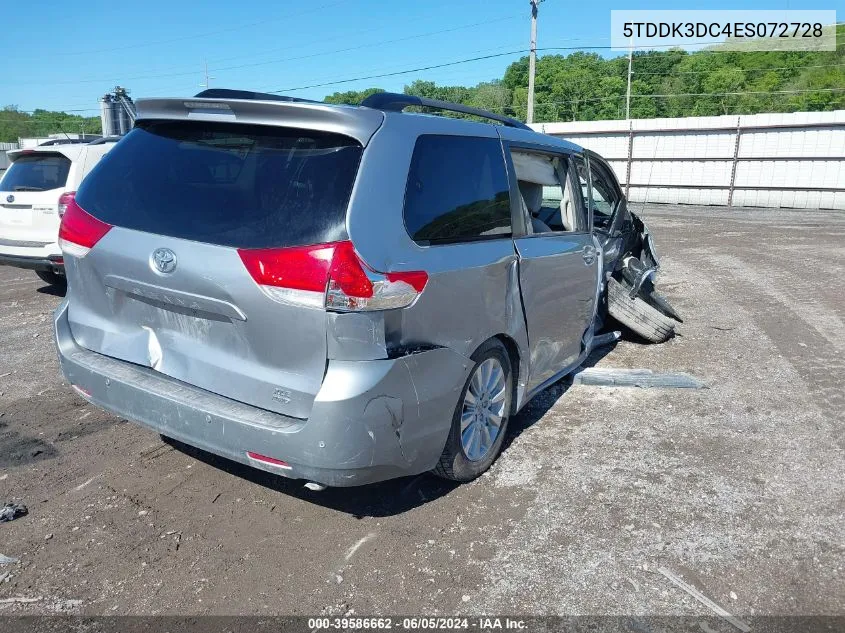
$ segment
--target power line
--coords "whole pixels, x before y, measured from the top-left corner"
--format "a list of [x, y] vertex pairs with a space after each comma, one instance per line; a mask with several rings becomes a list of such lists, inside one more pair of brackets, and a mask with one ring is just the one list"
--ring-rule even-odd
[[[845, 92], [845, 88], [821, 88], [817, 89], [783, 90], [777, 91], [744, 91], [712, 93], [677, 93], [655, 94], [632, 94], [630, 98], [664, 98], [687, 97], [695, 96], [700, 97], [734, 96], [755, 95], [801, 94], [812, 93]], [[579, 99], [573, 99], [562, 101], [546, 101], [540, 102], [536, 105], [567, 105], [573, 103], [581, 103], [603, 101], [626, 98], [624, 94], [601, 97], [594, 97]]]
[[[520, 12], [492, 20], [453, 28], [431, 33], [436, 34], [458, 30], [471, 26], [484, 25], [524, 17], [524, 13]], [[611, 39], [607, 37], [589, 37], [587, 38], [566, 38], [559, 41], [563, 42], [602, 41]], [[253, 54], [239, 55], [210, 60], [212, 64], [224, 61], [246, 57], [253, 57]], [[269, 49], [260, 54], [275, 52], [297, 48], [301, 45], [292, 45], [279, 48]], [[357, 31], [355, 35], [359, 35], [377, 31], [384, 30], [384, 26], [379, 26], [361, 31]], [[321, 38], [322, 42], [333, 41], [347, 36], [345, 35], [326, 38]], [[408, 39], [414, 38], [419, 36], [410, 36]], [[372, 46], [380, 45], [378, 43], [373, 43]]]
[[[88, 112], [98, 112], [101, 110], [98, 108], [74, 109], [52, 110], [48, 110], [41, 108], [36, 110], [14, 110], [10, 111], [29, 115], [32, 115], [39, 111], [42, 111], [46, 113], [53, 113]], [[0, 112], [4, 112], [1, 109]]]
[[[514, 19], [522, 14], [511, 14], [502, 17], [399, 38], [368, 43], [334, 50], [318, 52], [310, 54], [222, 67], [212, 68], [211, 72], [217, 72], [240, 69], [300, 60], [365, 49], [437, 35]], [[47, 84], [54, 85], [92, 83], [100, 83], [116, 81], [124, 82], [172, 77], [193, 76], [200, 74], [197, 70], [193, 70], [133, 76], [128, 77], [115, 75], [107, 77], [69, 80], [18, 82], [20, 84]], [[593, 50], [618, 50], [618, 48], [608, 45], [580, 45], [576, 46], [537, 47], [536, 51], [570, 51]], [[677, 44], [665, 45], [644, 45], [630, 47], [639, 50], [649, 50], [657, 48], [675, 48]], [[721, 42], [694, 42], [688, 45], [713, 45]], [[695, 52], [718, 53], [729, 53], [735, 51], [704, 50]], [[581, 41], [594, 38], [573, 38], [568, 41]], [[682, 71], [686, 74], [702, 73], [707, 71]], [[338, 3], [321, 6], [314, 10], [333, 6]], [[123, 49], [107, 49], [93, 52], [105, 52]], [[246, 28], [242, 26], [224, 30], [225, 31]], [[656, 73], [635, 72], [634, 74], [643, 75]], [[520, 50], [512, 54], [530, 52], [527, 50]], [[241, 56], [236, 56], [217, 60], [234, 59]], [[215, 34], [223, 31], [219, 31], [207, 35]], [[193, 37], [201, 37], [205, 35], [198, 35]], [[168, 41], [177, 41], [183, 38]], [[675, 73], [665, 73], [670, 75]]]
[[[459, 65], [472, 62], [528, 52], [524, 49], [515, 49], [506, 52], [469, 58], [392, 72], [377, 73], [359, 77], [326, 81], [304, 86], [270, 91], [275, 92], [293, 91], [388, 77]], [[405, 37], [381, 42], [371, 43], [343, 49], [315, 53], [308, 55], [228, 67], [222, 67], [217, 70], [236, 69], [245, 67], [314, 57], [415, 39], [511, 19], [515, 16], [506, 16], [499, 18]], [[611, 49], [611, 46], [599, 45], [589, 45], [587, 46], [564, 46], [537, 48], [542, 51], [559, 50], [598, 50]], [[780, 70], [845, 66], [845, 64], [823, 64], [802, 66], [746, 69], [736, 69], [745, 72], [756, 70]], [[123, 79], [149, 79], [169, 76], [194, 75], [198, 74], [196, 70], [188, 72], [153, 75]], [[677, 73], [673, 72], [662, 73], [637, 72], [636, 75], [661, 75], [670, 76]], [[59, 83], [78, 83], [107, 81], [105, 78], [96, 80], [79, 80]], [[703, 74], [712, 71], [675, 71], [679, 74]], [[94, 108], [78, 110], [64, 110], [68, 112], [95, 112]], [[633, 47], [636, 48], [657, 48], [653, 46]], [[632, 95], [638, 97], [644, 97], [650, 95]], [[707, 42], [698, 42], [697, 44], [707, 44]], [[570, 41], [584, 41], [576, 39]]]
[[339, 53], [348, 52], [418, 39], [494, 23], [514, 19], [514, 15], [508, 17], [474, 23], [400, 38], [378, 42], [369, 43], [341, 49], [321, 52], [305, 55], [245, 64], [233, 66], [216, 68], [215, 71], [220, 71], [240, 69], [290, 61], [295, 61]]
[[[516, 14], [506, 16], [489, 20], [456, 26], [399, 38], [361, 44], [355, 46], [308, 54], [236, 65], [209, 68], [209, 72], [218, 72], [241, 69], [301, 60], [371, 48], [444, 34], [515, 19]], [[183, 71], [125, 77], [118, 78], [117, 76], [85, 79], [51, 81], [50, 84], [100, 83], [118, 81], [125, 83], [133, 81], [202, 74], [195, 70]], [[23, 84], [41, 84], [46, 82], [40, 81], [31, 82], [17, 82]]]
[[[518, 49], [506, 52], [457, 60], [440, 64], [431, 65], [403, 70], [387, 73], [376, 74], [352, 78], [341, 79], [312, 84], [306, 86], [294, 87], [269, 91], [275, 93], [309, 89], [334, 85], [382, 78], [458, 65], [488, 59], [501, 57], [518, 54], [525, 53], [525, 49]], [[536, 50], [578, 50], [598, 48], [602, 49], [611, 47], [587, 46], [589, 47], [555, 47], [539, 48]]]
[[[686, 55], [699, 54], [726, 54], [748, 52], [756, 52], [754, 51], [742, 51], [731, 49], [709, 48], [688, 52], [677, 44], [645, 44], [622, 48], [611, 45], [594, 45], [559, 47], [547, 47], [537, 48], [537, 51], [552, 51], [556, 50], [560, 51], [569, 50], [573, 51], [586, 50], [610, 50], [619, 51], [620, 55], [616, 58], [622, 58], [621, 52], [630, 48], [636, 51], [643, 51], [647, 52], [656, 49], [670, 49], [666, 52], [675, 52], [674, 49]], [[685, 47], [694, 46], [718, 46], [726, 42], [712, 41], [708, 42], [702, 41], [700, 42], [689, 42], [684, 44]], [[759, 51], [762, 52], [781, 53], [790, 52], [788, 49], [784, 51]], [[835, 51], [807, 51], [817, 53], [831, 53]], [[837, 49], [845, 47], [845, 42], [837, 44]], [[606, 40], [609, 38], [584, 38], [587, 39], [594, 39]]]
[[[845, 63], [832, 64], [810, 65], [783, 67], [770, 67], [740, 68], [728, 68], [728, 70], [741, 72], [766, 71], [799, 70], [809, 68], [821, 68], [844, 67]], [[715, 69], [696, 71], [653, 72], [648, 72], [634, 71], [633, 75], [668, 76], [690, 74], [709, 74], [720, 68]]]
[[[730, 111], [726, 111], [721, 114], [728, 114], [751, 115], [763, 113], [776, 113], [797, 111], [791, 108], [784, 110], [779, 110], [775, 108], [761, 109], [766, 102], [762, 101], [757, 107], [750, 108], [746, 105], [737, 103], [719, 105], [720, 109], [728, 107]], [[554, 117], [561, 117], [561, 110], [557, 106], [566, 104], [563, 102], [542, 102], [537, 104], [538, 108], [541, 112], [545, 112], [547, 116], [551, 109], [545, 106], [554, 107]], [[830, 106], [839, 107], [839, 103], [845, 99], [845, 94], [831, 96]], [[515, 112], [509, 105], [505, 108], [510, 110], [513, 116], [519, 116], [520, 113]], [[670, 115], [663, 114], [656, 117], [644, 117], [647, 118], [662, 118]], [[619, 107], [620, 117], [621, 118], [622, 103]], [[815, 112], [831, 110], [807, 110]], [[688, 116], [708, 116], [706, 115], [695, 115], [689, 114]], [[593, 121], [602, 119], [591, 119], [584, 120]], [[806, 101], [803, 106], [809, 105]]]
[[632, 95], [632, 97], [651, 97], [666, 98], [684, 96], [733, 96], [752, 95], [793, 94], [813, 93], [822, 92], [844, 92], [845, 88], [820, 88], [818, 89], [778, 90], [776, 91], [743, 91], [716, 93], [688, 93], [664, 94]]
[[[557, 47], [547, 47], [537, 48], [538, 51], [555, 50], [571, 50], [575, 51], [582, 50], [610, 50], [623, 51], [619, 47], [610, 45], [589, 45], [587, 46]], [[636, 45], [629, 47], [634, 50], [648, 50], [662, 48], [679, 48], [678, 44], [672, 44], [658, 45]], [[687, 46], [701, 46], [722, 44], [724, 42], [691, 42], [684, 45]], [[722, 52], [727, 53], [736, 51], [725, 51], [710, 49], [699, 51], [693, 51], [697, 53], [703, 52], [712, 53]]]
[[[511, 51], [492, 55], [475, 57], [439, 64], [415, 68], [389, 73], [377, 74], [353, 78], [336, 80], [303, 86], [270, 91], [275, 93], [308, 89], [358, 81], [362, 81], [418, 72], [462, 64], [482, 60], [529, 52], [524, 49], [519, 49]], [[559, 50], [598, 50], [613, 49], [609, 46], [598, 45], [596, 46], [550, 47], [537, 48], [538, 51]], [[697, 42], [690, 45], [705, 44], [718, 44], [718, 42]], [[660, 46], [645, 46], [639, 47], [635, 46], [633, 48], [657, 48]]]
[[[40, 120], [34, 119], [26, 119], [4, 118], [0, 117], [0, 121], [7, 122], [12, 122], [27, 125], [43, 125], [46, 123], [50, 123], [51, 121]], [[99, 117], [82, 117], [85, 118], [95, 118], [99, 121]], [[60, 121], [67, 121], [67, 118], [61, 118]]]
[[[631, 98], [656, 98], [701, 97], [759, 95], [796, 94], [838, 92], [845, 92], [845, 87], [841, 88], [823, 88], [768, 91], [743, 91], [723, 92], [675, 93], [632, 94]], [[625, 98], [624, 94], [599, 97], [594, 97], [561, 101], [548, 101], [538, 102], [537, 105], [563, 105], [578, 102], [587, 102], [604, 101]], [[55, 111], [42, 110], [47, 114], [64, 114], [76, 112], [100, 112], [97, 108]], [[472, 60], [499, 57], [510, 53], [503, 53], [474, 58]], [[24, 114], [31, 115], [36, 111], [24, 110], [13, 111]], [[2, 120], [13, 121], [32, 121], [32, 119], [16, 119], [12, 118]], [[388, 73], [379, 76], [388, 76], [410, 71], [399, 71], [395, 73]], [[285, 89], [290, 91], [304, 88]], [[351, 79], [346, 81], [357, 81], [357, 79]], [[276, 93], [281, 91], [270, 91]]]
[[[449, 62], [455, 57], [438, 58], [428, 58], [419, 62], [407, 61], [391, 64], [387, 66], [379, 65], [374, 67], [372, 63], [365, 63], [363, 68], [359, 66], [348, 70], [346, 76], [354, 76], [358, 74], [379, 74], [408, 69], [408, 64], [419, 63], [437, 64]], [[522, 50], [521, 44], [514, 42], [506, 42], [490, 48], [476, 49], [465, 51], [465, 55], [476, 57], [491, 54]], [[331, 74], [311, 77], [307, 80], [315, 83], [332, 81], [337, 75]], [[258, 91], [266, 92], [278, 85], [278, 80], [271, 85], [264, 85], [257, 88]]]
[[507, 56], [525, 52], [524, 48], [518, 50], [470, 58], [439, 64], [392, 72], [352, 78], [343, 79], [303, 86], [268, 91], [272, 93], [290, 92], [294, 91], [361, 81], [395, 76], [446, 67], [483, 60]]
[[[110, 48], [85, 51], [67, 52], [62, 51], [62, 56], [90, 55], [155, 46], [194, 39], [199, 39], [259, 26], [293, 17], [323, 10], [345, 3], [345, 0], [338, 0], [331, 3], [288, 14], [274, 18], [265, 19], [261, 21], [193, 35], [182, 36], [175, 38], [150, 42], [146, 42]], [[25, 59], [43, 59], [50, 56], [4, 56], [8, 59], [20, 60]]]

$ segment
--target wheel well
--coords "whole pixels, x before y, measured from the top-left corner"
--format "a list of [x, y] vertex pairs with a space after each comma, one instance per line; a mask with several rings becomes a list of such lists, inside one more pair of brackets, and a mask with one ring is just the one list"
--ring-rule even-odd
[[505, 347], [508, 353], [512, 371], [514, 376], [513, 385], [513, 391], [511, 401], [511, 414], [515, 414], [516, 410], [517, 388], [519, 381], [520, 360], [518, 347], [515, 341], [509, 336], [505, 334], [499, 334], [492, 338], [498, 339]]

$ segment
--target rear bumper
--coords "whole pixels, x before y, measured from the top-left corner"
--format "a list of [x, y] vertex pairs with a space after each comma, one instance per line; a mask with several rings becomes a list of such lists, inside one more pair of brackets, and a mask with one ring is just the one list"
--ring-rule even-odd
[[60, 256], [56, 258], [32, 257], [28, 256], [4, 254], [0, 252], [0, 265], [12, 266], [24, 269], [39, 271], [53, 272], [59, 274], [64, 274], [65, 271], [63, 262]]
[[[363, 361], [329, 361], [324, 381], [307, 421], [258, 409], [169, 378], [149, 368], [128, 363], [84, 349], [75, 342], [68, 324], [66, 299], [55, 312], [55, 334], [61, 368], [66, 378], [95, 405], [187, 444], [230, 459], [288, 477], [308, 480], [331, 486], [352, 486], [423, 472], [434, 468], [444, 447], [458, 397], [472, 365], [470, 360], [445, 347], [394, 359]], [[248, 452], [287, 462], [288, 467], [250, 458]]]
[[64, 274], [64, 267], [62, 254], [57, 242], [47, 243], [36, 241], [24, 241], [7, 237], [0, 237], [0, 265], [7, 265], [26, 269]]

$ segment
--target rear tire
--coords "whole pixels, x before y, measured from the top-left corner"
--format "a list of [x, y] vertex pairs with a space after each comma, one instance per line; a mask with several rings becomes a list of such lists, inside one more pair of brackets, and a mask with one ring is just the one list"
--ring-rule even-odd
[[[476, 478], [488, 469], [500, 453], [507, 430], [513, 394], [513, 376], [509, 355], [503, 344], [497, 339], [491, 339], [477, 350], [471, 357], [475, 364], [461, 392], [453, 417], [447, 441], [439, 461], [433, 472], [440, 477], [460, 482], [468, 482]], [[475, 400], [474, 392], [478, 390], [478, 385], [484, 382], [480, 377], [486, 373], [490, 373], [490, 382], [496, 381], [495, 374], [500, 368], [503, 373], [503, 403], [497, 399], [501, 389], [495, 386], [480, 397], [482, 402], [489, 402], [487, 410], [502, 411], [501, 417], [495, 437], [484, 452], [480, 452], [477, 445], [470, 444], [469, 451], [475, 459], [471, 459], [465, 447], [467, 442], [462, 440], [462, 418], [465, 422], [468, 415], [476, 405], [468, 405], [467, 391], [470, 391], [470, 400]], [[485, 417], [480, 413], [477, 421], [473, 422], [471, 416], [463, 431], [465, 438], [472, 430], [472, 425], [476, 424], [479, 429], [478, 433], [483, 435]]]
[[608, 282], [608, 311], [611, 316], [623, 325], [645, 339], [653, 343], [663, 343], [674, 335], [674, 322], [639, 297], [630, 298], [630, 288], [611, 278]]
[[51, 271], [35, 271], [37, 276], [44, 282], [54, 286], [63, 287], [67, 285], [66, 277]]

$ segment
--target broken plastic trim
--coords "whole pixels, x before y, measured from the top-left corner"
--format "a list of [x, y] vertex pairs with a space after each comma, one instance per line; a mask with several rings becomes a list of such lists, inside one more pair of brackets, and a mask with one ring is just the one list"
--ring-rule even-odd
[[656, 273], [656, 267], [645, 267], [637, 257], [629, 256], [624, 259], [622, 271], [623, 278], [632, 285], [629, 296], [633, 298], [639, 293], [644, 283], [650, 278], [653, 284]]
[[437, 349], [443, 348], [445, 346], [432, 344], [422, 344], [420, 345], [389, 347], [387, 351], [388, 359], [395, 359], [422, 353]]

